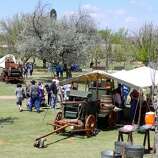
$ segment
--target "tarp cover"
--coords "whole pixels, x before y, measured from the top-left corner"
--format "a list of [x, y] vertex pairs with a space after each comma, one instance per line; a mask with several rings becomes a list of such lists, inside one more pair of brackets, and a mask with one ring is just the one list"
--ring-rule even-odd
[[65, 80], [61, 82], [61, 85], [73, 82], [93, 81], [95, 81], [98, 79], [103, 79], [110, 78], [115, 80], [118, 82], [123, 83], [129, 86], [130, 87], [138, 89], [142, 89], [145, 88], [150, 87], [154, 84], [157, 85], [158, 83], [158, 71], [149, 67], [144, 66], [142, 67], [136, 68], [128, 71], [124, 70], [119, 71], [111, 74], [104, 71], [98, 70], [93, 71], [88, 73], [83, 74], [76, 77]]
[[80, 75], [76, 77], [71, 78], [60, 82], [61, 85], [74, 82], [85, 82], [88, 81], [86, 82], [91, 81], [95, 81], [99, 79], [104, 79], [109, 78], [110, 74], [104, 71], [100, 70], [94, 70], [94, 71]]
[[141, 89], [145, 88], [150, 87], [154, 84], [157, 85], [158, 83], [158, 71], [149, 67], [144, 66], [142, 67], [137, 68], [127, 71], [121, 71], [111, 74], [111, 78], [115, 79], [120, 82], [130, 86], [131, 87], [138, 88], [136, 89]]
[[9, 54], [1, 58], [0, 59], [0, 66], [1, 68], [5, 68], [5, 62], [7, 58], [11, 58], [16, 64], [16, 60], [14, 55], [10, 54]]

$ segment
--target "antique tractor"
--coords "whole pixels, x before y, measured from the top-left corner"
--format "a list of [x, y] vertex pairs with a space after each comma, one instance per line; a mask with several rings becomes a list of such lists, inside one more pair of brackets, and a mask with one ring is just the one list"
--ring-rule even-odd
[[6, 82], [13, 81], [23, 81], [22, 69], [22, 65], [15, 63], [11, 58], [7, 58], [5, 61], [5, 66], [2, 70], [1, 76], [1, 80]]

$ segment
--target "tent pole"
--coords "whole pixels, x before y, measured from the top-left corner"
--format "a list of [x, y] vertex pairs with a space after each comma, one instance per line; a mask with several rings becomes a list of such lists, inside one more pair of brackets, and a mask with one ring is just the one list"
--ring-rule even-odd
[[99, 97], [98, 90], [98, 76], [97, 74], [96, 86], [96, 100], [98, 100], [98, 95]]
[[133, 120], [132, 119], [132, 124], [135, 124], [136, 113], [138, 108], [138, 105], [140, 101], [140, 91], [139, 93], [138, 100], [136, 106], [135, 112], [134, 113], [134, 117], [132, 118]]
[[139, 94], [139, 99], [140, 97], [139, 102], [139, 109], [138, 122], [137, 121], [138, 127], [140, 126], [141, 114], [143, 101], [143, 93], [140, 89]]
[[87, 79], [85, 87], [85, 91], [88, 91], [88, 81]]

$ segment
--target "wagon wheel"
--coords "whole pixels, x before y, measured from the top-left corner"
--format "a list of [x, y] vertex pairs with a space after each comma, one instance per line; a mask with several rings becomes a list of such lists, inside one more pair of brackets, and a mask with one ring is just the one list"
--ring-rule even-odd
[[[57, 121], [61, 120], [62, 118], [62, 112], [58, 112], [55, 118], [54, 122]], [[63, 130], [61, 130], [55, 133], [57, 133], [58, 134], [64, 132], [64, 128]], [[60, 127], [55, 126], [54, 125], [54, 130], [56, 130]]]
[[85, 129], [87, 129], [86, 134], [89, 138], [90, 135], [91, 137], [94, 132], [96, 125], [96, 119], [94, 115], [89, 115], [87, 119], [86, 120], [85, 125]]
[[62, 119], [62, 112], [60, 112], [62, 111], [58, 112], [55, 118], [55, 121], [58, 121]]

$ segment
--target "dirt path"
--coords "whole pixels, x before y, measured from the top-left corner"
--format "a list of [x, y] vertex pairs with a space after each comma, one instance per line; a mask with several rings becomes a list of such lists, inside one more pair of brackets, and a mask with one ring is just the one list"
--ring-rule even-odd
[[0, 96], [0, 100], [4, 99], [2, 100], [10, 99], [8, 100], [15, 99], [16, 99], [16, 96]]

